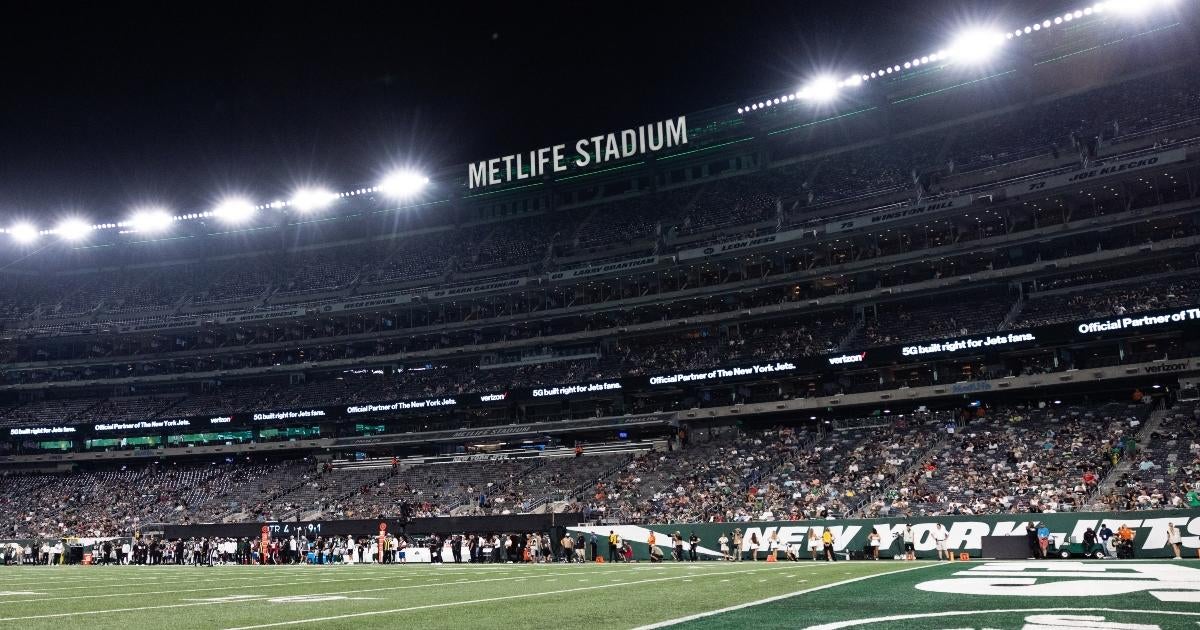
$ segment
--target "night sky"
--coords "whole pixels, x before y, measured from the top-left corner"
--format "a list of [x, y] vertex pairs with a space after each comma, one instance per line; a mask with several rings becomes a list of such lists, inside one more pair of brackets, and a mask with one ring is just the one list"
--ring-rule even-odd
[[794, 87], [821, 68], [846, 73], [936, 50], [961, 25], [989, 21], [1002, 28], [1083, 4], [1060, 0], [828, 2], [783, 2], [671, 3], [492, 3], [481, 9], [465, 3], [387, 3], [180, 3], [141, 8], [136, 5], [31, 3], [7, 7], [1, 47], [5, 87], [0, 102], [0, 222], [19, 215], [48, 222], [68, 211], [80, 211], [95, 220], [120, 218], [136, 205], [159, 204], [178, 212], [205, 209], [222, 194], [240, 191], [260, 201], [283, 196], [298, 184], [319, 183], [338, 189], [374, 183], [390, 164], [432, 169], [552, 144]]

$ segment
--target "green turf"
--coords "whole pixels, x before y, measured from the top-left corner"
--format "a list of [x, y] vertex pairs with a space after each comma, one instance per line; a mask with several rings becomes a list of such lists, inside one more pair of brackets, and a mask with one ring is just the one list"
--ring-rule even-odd
[[[1125, 630], [1148, 630], [1152, 628], [1200, 628], [1200, 561], [1145, 560], [1141, 561], [996, 563], [992, 562], [945, 563], [887, 575], [699, 619], [676, 626], [688, 630], [711, 630], [719, 628], [794, 628], [933, 629], [1033, 628], [1040, 630], [1059, 628], [1121, 628]], [[1091, 618], [1063, 620], [1063, 615]], [[929, 590], [934, 583], [941, 583], [941, 589]], [[1137, 624], [1133, 626], [1107, 626], [1103, 624]], [[1031, 585], [1017, 583], [1032, 579]]]
[[[815, 586], [904, 567], [897, 563], [736, 563], [704, 562], [673, 564], [596, 565], [384, 566], [315, 567], [15, 567], [0, 570], [0, 628], [173, 628], [313, 627], [324, 629], [410, 626], [455, 628], [540, 627], [550, 623], [589, 628], [629, 628]], [[325, 601], [304, 601], [298, 596], [324, 596]]]
[[[801, 628], [835, 624], [856, 628], [946, 629], [1103, 627], [1103, 623], [1135, 624], [1130, 630], [1200, 627], [1200, 561], [1158, 561], [1081, 563], [1050, 561], [1031, 565], [975, 562], [950, 564], [886, 562], [792, 563], [709, 562], [655, 565], [551, 565], [295, 567], [0, 567], [0, 628], [158, 629], [287, 627], [342, 628], [535, 628], [540, 627], [629, 628], [674, 621], [684, 630], [727, 628]], [[1033, 589], [1026, 593], [1002, 592], [1006, 588]], [[1066, 622], [1059, 615], [1089, 616]]]

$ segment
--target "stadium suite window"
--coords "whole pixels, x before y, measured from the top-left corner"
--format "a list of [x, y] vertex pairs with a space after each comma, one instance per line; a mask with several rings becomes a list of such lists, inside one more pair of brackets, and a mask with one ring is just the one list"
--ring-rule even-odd
[[313, 426], [311, 427], [289, 427], [281, 429], [268, 428], [259, 431], [259, 436], [264, 439], [282, 439], [286, 440], [319, 437], [320, 433], [320, 426]]
[[250, 431], [239, 431], [235, 432], [205, 433], [194, 434], [176, 435], [168, 436], [167, 440], [168, 444], [200, 444], [212, 442], [243, 441], [248, 441], [253, 439], [253, 433]]
[[122, 447], [143, 446], [155, 446], [161, 443], [161, 438], [157, 436], [145, 436], [143, 437], [111, 438], [93, 439], [87, 440], [85, 444], [87, 449], [100, 448]]

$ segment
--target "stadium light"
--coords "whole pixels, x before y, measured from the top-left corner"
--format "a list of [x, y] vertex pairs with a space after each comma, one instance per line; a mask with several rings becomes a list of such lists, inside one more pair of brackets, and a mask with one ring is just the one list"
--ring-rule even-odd
[[322, 188], [306, 188], [296, 192], [290, 201], [289, 204], [302, 212], [308, 212], [322, 209], [330, 205], [336, 197], [334, 193]]
[[379, 190], [387, 196], [398, 199], [410, 197], [420, 192], [429, 182], [429, 178], [421, 174], [409, 171], [399, 171], [390, 174], [383, 179], [379, 185]]
[[954, 58], [969, 63], [980, 63], [989, 60], [1005, 42], [1005, 37], [1001, 34], [981, 29], [972, 29], [960, 33], [954, 40], [948, 52]]
[[212, 211], [212, 215], [224, 222], [232, 224], [242, 223], [252, 218], [256, 211], [254, 205], [245, 199], [239, 198], [231, 198], [223, 201]]
[[174, 220], [171, 214], [161, 209], [156, 208], [137, 211], [125, 224], [136, 232], [157, 233], [168, 230], [171, 226]]
[[58, 224], [53, 232], [68, 241], [78, 241], [84, 239], [93, 230], [93, 226], [84, 220], [76, 218], [72, 218], [64, 220]]
[[838, 82], [830, 76], [822, 76], [814, 79], [807, 84], [800, 92], [800, 96], [809, 100], [820, 103], [829, 102], [833, 100], [837, 97], [839, 86]]
[[16, 242], [23, 244], [33, 243], [40, 236], [36, 226], [26, 222], [21, 222], [10, 227], [7, 231]]

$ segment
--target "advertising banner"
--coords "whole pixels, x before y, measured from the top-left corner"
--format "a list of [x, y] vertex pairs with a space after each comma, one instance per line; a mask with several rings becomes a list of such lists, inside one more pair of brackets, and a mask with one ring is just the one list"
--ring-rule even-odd
[[935, 558], [937, 553], [935, 534], [939, 523], [946, 529], [946, 548], [957, 555], [963, 551], [980, 558], [983, 536], [1026, 537], [1028, 523], [1045, 523], [1059, 550], [1068, 547], [1068, 543], [1079, 542], [1088, 528], [1098, 531], [1104, 524], [1115, 532], [1124, 524], [1134, 531], [1135, 558], [1161, 558], [1173, 555], [1168, 539], [1168, 524], [1174, 524], [1182, 533], [1182, 546], [1189, 551], [1185, 555], [1191, 557], [1200, 546], [1200, 509], [1154, 511], [1015, 514], [897, 518], [690, 524], [682, 523], [651, 525], [589, 525], [568, 527], [568, 531], [589, 536], [595, 534], [604, 554], [610, 530], [632, 543], [636, 559], [649, 559], [648, 536], [653, 530], [658, 545], [670, 556], [665, 544], [673, 532], [680, 531], [686, 541], [693, 532], [699, 537], [698, 554], [705, 559], [721, 558], [719, 539], [724, 535], [732, 541], [736, 527], [743, 535], [742, 550], [748, 560], [755, 536], [760, 542], [759, 560], [764, 559], [768, 542], [774, 534], [780, 546], [797, 545], [802, 557], [808, 557], [808, 530], [815, 529], [820, 535], [828, 528], [833, 535], [835, 551], [862, 552], [867, 545], [870, 531], [878, 531], [881, 542], [881, 558], [903, 554], [903, 535], [908, 524], [912, 526], [915, 554], [921, 558]]

